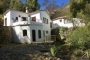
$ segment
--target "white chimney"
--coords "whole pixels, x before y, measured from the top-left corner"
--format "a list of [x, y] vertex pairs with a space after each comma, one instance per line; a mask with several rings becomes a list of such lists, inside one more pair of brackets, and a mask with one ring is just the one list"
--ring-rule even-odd
[[29, 9], [30, 8], [26, 7], [26, 13], [29, 13]]

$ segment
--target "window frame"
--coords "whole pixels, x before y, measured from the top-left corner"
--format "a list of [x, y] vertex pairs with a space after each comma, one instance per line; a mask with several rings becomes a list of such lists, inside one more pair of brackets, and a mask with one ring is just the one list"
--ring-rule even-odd
[[41, 36], [41, 30], [38, 30], [38, 37], [40, 40]]
[[27, 36], [27, 30], [25, 30], [27, 29], [23, 30], [23, 36]]
[[27, 17], [22, 17], [22, 21], [27, 21]]
[[46, 31], [46, 34], [48, 34], [48, 31]]
[[32, 21], [35, 21], [36, 23], [36, 16], [32, 17], [31, 16]]
[[5, 26], [7, 26], [7, 18], [5, 18]]

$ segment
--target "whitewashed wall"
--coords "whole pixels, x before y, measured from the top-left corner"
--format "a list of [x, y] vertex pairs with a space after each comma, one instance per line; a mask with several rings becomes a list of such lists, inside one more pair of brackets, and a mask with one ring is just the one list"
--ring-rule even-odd
[[[49, 15], [48, 15], [46, 11], [41, 11], [41, 13], [40, 13], [42, 21], [43, 21], [43, 17], [47, 19], [48, 19], [48, 24], [44, 23], [43, 24], [43, 31], [45, 31], [45, 36], [49, 36], [48, 40], [49, 39], [50, 41], [51, 35], [51, 31], [50, 24], [51, 20]], [[46, 31], [48, 31], [48, 34], [46, 34]]]
[[36, 17], [36, 20], [40, 20], [40, 11], [39, 13], [33, 14], [32, 13], [31, 18], [34, 17]]
[[[43, 26], [39, 25], [30, 25], [30, 36], [31, 40], [32, 40], [32, 30], [35, 30], [36, 34], [36, 42], [43, 42]], [[38, 37], [38, 30], [41, 30], [41, 38]], [[32, 41], [30, 41], [32, 42], [34, 41]]]
[[[45, 31], [45, 35], [50, 37], [49, 38], [49, 40], [51, 36], [51, 32], [50, 23], [51, 21], [49, 16], [46, 11], [41, 11], [38, 13], [32, 14], [31, 13], [30, 18], [28, 18], [29, 16], [30, 15], [22, 12], [11, 10], [7, 13], [6, 14], [4, 17], [5, 19], [7, 16], [7, 26], [12, 26], [13, 32], [12, 36], [13, 34], [13, 42], [22, 43], [29, 43], [33, 42], [32, 39], [32, 30], [34, 29], [36, 32], [36, 42], [43, 42], [44, 40], [43, 31]], [[27, 20], [29, 21], [26, 22], [25, 20], [24, 23], [21, 21], [20, 21], [21, 19], [19, 17], [20, 14], [20, 17], [27, 17], [28, 19]], [[42, 20], [39, 22], [33, 22], [31, 20], [32, 17], [36, 17], [36, 20]], [[48, 20], [48, 24], [41, 22], [43, 21], [43, 17], [47, 18]], [[16, 18], [17, 16], [19, 21], [17, 24], [16, 22], [16, 26], [13, 22], [13, 19], [17, 19]], [[27, 31], [27, 36], [23, 36], [23, 30], [26, 29]], [[38, 30], [41, 30], [41, 38], [38, 37]], [[27, 23], [28, 22], [31, 22], [30, 24], [24, 24]], [[22, 22], [22, 25], [19, 24]], [[46, 31], [48, 31], [47, 35], [46, 32]], [[5, 21], [4, 24], [5, 26]]]
[[[59, 26], [63, 27], [67, 27], [68, 28], [73, 27], [73, 23], [68, 21], [69, 20], [61, 19], [56, 19], [58, 20], [54, 20], [53, 23], [53, 28], [59, 27]], [[62, 22], [59, 21], [62, 20]]]
[[[31, 43], [30, 30], [29, 26], [16, 26], [14, 27], [13, 28], [13, 42], [22, 43]], [[27, 36], [23, 36], [23, 30], [27, 30]]]
[[5, 18], [7, 18], [7, 26], [10, 26], [11, 24], [11, 19], [10, 21], [11, 16], [11, 12], [9, 11], [8, 13], [4, 15], [4, 26], [6, 26], [5, 23]]
[[[21, 17], [27, 17], [28, 18], [28, 14], [21, 12], [11, 10], [11, 17], [10, 17], [10, 20], [11, 20], [11, 26], [13, 26], [14, 23], [16, 22], [13, 23], [13, 19], [15, 19], [16, 17], [18, 17], [18, 21], [20, 23], [22, 22], [23, 23], [23, 21], [20, 21], [20, 20], [22, 20], [22, 19], [19, 19], [19, 18], [21, 18]], [[19, 16], [20, 15], [20, 17]], [[20, 21], [20, 22], [19, 21]]]

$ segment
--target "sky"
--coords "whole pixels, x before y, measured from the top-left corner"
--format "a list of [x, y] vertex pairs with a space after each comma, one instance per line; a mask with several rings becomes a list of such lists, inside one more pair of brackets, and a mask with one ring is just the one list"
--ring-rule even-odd
[[[63, 4], [66, 4], [70, 1], [68, 0], [55, 0], [56, 4], [60, 6]], [[40, 5], [42, 5], [43, 1], [44, 0], [38, 0], [38, 2]], [[41, 8], [42, 9], [46, 8], [44, 7], [46, 6], [41, 6]]]
[[[56, 4], [60, 6], [63, 4], [66, 4], [70, 1], [68, 0], [55, 0]], [[44, 0], [38, 0], [38, 3], [41, 5], [42, 5], [43, 1]], [[41, 6], [41, 8], [41, 9], [45, 9], [45, 6]], [[21, 0], [23, 1], [25, 0]]]

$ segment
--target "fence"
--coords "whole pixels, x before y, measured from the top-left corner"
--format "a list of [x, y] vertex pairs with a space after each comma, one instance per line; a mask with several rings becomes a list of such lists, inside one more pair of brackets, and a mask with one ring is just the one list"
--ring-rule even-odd
[[44, 42], [52, 42], [56, 41], [56, 36], [54, 35], [50, 35], [52, 36], [45, 36], [44, 38]]

